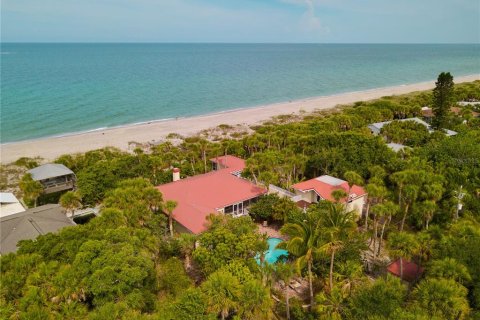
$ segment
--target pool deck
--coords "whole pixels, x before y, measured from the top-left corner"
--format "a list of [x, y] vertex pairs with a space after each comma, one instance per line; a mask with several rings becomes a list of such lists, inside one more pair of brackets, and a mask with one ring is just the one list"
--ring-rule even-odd
[[280, 233], [280, 232], [277, 226], [272, 225], [266, 227], [261, 224], [257, 224], [258, 229], [259, 233], [264, 234], [265, 234], [270, 238], [279, 238], [285, 240], [286, 240], [286, 237]]

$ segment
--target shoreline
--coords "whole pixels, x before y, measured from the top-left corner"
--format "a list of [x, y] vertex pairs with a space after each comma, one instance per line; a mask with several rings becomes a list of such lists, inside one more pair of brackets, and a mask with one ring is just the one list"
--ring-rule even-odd
[[[240, 124], [245, 125], [253, 125], [261, 123], [279, 115], [297, 113], [301, 110], [307, 112], [331, 109], [338, 105], [350, 104], [359, 101], [366, 101], [392, 95], [399, 95], [419, 91], [429, 90], [434, 88], [435, 79], [431, 81], [370, 89], [330, 95], [313, 97], [277, 103], [228, 110], [207, 114], [189, 117], [183, 117], [145, 121], [106, 128], [101, 128], [67, 134], [0, 144], [0, 162], [4, 164], [12, 162], [21, 157], [34, 157], [39, 156], [47, 160], [53, 160], [60, 155], [78, 153], [109, 146], [116, 147], [122, 150], [128, 150], [128, 143], [132, 141], [143, 143], [157, 141], [164, 138], [170, 133], [176, 133], [185, 136], [195, 134], [203, 130], [215, 127], [221, 124], [234, 125]], [[480, 74], [457, 77], [454, 83], [470, 82], [480, 79]]]

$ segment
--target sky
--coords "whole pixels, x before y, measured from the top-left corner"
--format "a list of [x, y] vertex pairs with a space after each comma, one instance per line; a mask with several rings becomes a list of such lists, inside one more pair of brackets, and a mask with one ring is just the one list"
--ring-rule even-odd
[[480, 0], [244, 0], [1, 0], [1, 42], [198, 42], [261, 43], [265, 42], [284, 43], [480, 43]]

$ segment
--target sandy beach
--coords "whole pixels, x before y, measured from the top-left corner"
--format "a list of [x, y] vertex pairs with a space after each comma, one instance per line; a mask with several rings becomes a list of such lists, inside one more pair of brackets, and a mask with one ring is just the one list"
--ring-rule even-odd
[[[328, 109], [340, 104], [348, 104], [358, 101], [376, 99], [383, 96], [404, 94], [415, 91], [430, 90], [435, 86], [433, 81], [418, 83], [327, 96], [323, 96], [268, 105], [194, 117], [132, 125], [59, 137], [52, 137], [5, 144], [1, 144], [1, 163], [10, 163], [21, 157], [32, 157], [39, 156], [47, 160], [52, 160], [61, 155], [87, 151], [108, 146], [112, 146], [124, 150], [128, 150], [128, 143], [132, 141], [142, 143], [161, 140], [170, 133], [176, 133], [186, 136], [194, 134], [202, 130], [211, 128], [221, 124], [235, 125], [240, 124], [253, 125], [267, 120], [274, 116], [299, 112], [300, 110], [308, 112], [318, 109]], [[480, 74], [455, 78], [455, 83], [468, 82], [480, 79]]]

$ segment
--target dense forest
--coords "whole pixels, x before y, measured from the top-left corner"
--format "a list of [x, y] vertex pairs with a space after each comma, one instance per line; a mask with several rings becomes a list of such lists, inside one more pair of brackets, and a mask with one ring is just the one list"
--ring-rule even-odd
[[[462, 106], [460, 113], [437, 112], [439, 92], [429, 91], [389, 97], [307, 114], [281, 116], [245, 132], [232, 132], [235, 128], [219, 126], [224, 133], [213, 138], [206, 132], [193, 137], [181, 137], [172, 133], [165, 141], [149, 148], [125, 152], [110, 148], [59, 157], [55, 162], [64, 164], [77, 174], [78, 190], [62, 195], [60, 202], [67, 210], [101, 204], [101, 215], [83, 224], [20, 243], [18, 253], [1, 256], [0, 314], [2, 319], [372, 319], [480, 319], [480, 121], [471, 111], [480, 112], [480, 105]], [[229, 153], [247, 160], [243, 176], [267, 187], [272, 184], [288, 189], [296, 182], [327, 174], [361, 185], [368, 191], [365, 219], [357, 220], [341, 203], [324, 201], [310, 207], [305, 212], [288, 199], [269, 194], [252, 206], [250, 217], [233, 218], [215, 215], [210, 217], [208, 230], [197, 236], [189, 234], [171, 234], [167, 215], [170, 206], [154, 186], [171, 181], [171, 168], [179, 167], [183, 177], [209, 172], [208, 159]], [[288, 259], [273, 266], [254, 259], [267, 249], [266, 237], [257, 231], [257, 223], [266, 220], [278, 227], [287, 240], [280, 245], [289, 251]], [[373, 136], [366, 125], [377, 122], [423, 116], [420, 109], [432, 105], [441, 125], [433, 133], [414, 123], [395, 121], [383, 128], [382, 135]], [[423, 271], [419, 277], [408, 282], [386, 273], [386, 260], [414, 261]], [[480, 99], [480, 81], [455, 85], [448, 108], [458, 101]], [[48, 202], [27, 175], [20, 182], [24, 199], [31, 204]], [[304, 279], [308, 284], [307, 297], [289, 296], [284, 284], [294, 278]], [[17, 166], [36, 166], [37, 159], [19, 159]], [[395, 153], [385, 142], [402, 143], [405, 148]], [[458, 134], [447, 138], [442, 129], [456, 130]]]

